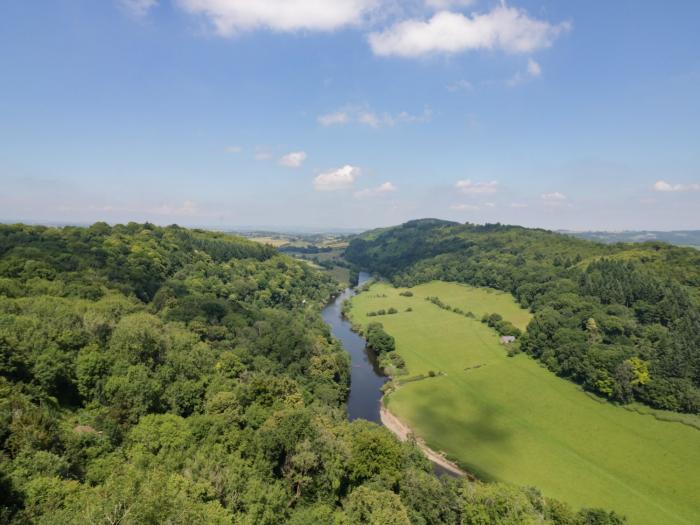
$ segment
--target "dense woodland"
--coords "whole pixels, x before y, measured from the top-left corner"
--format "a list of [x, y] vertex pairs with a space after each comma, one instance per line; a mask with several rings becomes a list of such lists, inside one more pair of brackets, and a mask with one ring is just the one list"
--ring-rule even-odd
[[[385, 428], [363, 421], [347, 422], [345, 407], [349, 374], [349, 359], [318, 316], [321, 306], [336, 290], [337, 283], [307, 265], [276, 253], [272, 248], [227, 235], [179, 228], [132, 224], [112, 227], [100, 222], [89, 228], [0, 226], [0, 523], [73, 524], [197, 524], [485, 524], [548, 523], [573, 525], [622, 523], [616, 515], [600, 510], [575, 511], [530, 489], [437, 478], [415, 444], [398, 442]], [[611, 316], [597, 319], [602, 348], [607, 344]], [[675, 340], [660, 318], [651, 328], [661, 338]], [[586, 287], [600, 288], [598, 273], [592, 273]], [[547, 341], [551, 334], [532, 331], [531, 337]]]
[[352, 239], [344, 256], [357, 266], [387, 276], [398, 286], [410, 286], [437, 279], [490, 287], [512, 293], [520, 304], [534, 312], [534, 317], [519, 342], [520, 348], [541, 361], [551, 370], [582, 385], [585, 389], [619, 403], [627, 403], [636, 400], [657, 408], [700, 414], [700, 251], [672, 246], [658, 242], [605, 245], [547, 231], [498, 224], [478, 226], [429, 219], [410, 222], [398, 227], [371, 231]]

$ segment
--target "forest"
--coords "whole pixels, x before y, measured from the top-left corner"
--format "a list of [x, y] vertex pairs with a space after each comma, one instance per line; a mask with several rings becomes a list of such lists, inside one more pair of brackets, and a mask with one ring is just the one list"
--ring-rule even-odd
[[[88, 228], [0, 225], [0, 523], [37, 524], [119, 523], [124, 524], [418, 524], [488, 524], [545, 523], [573, 525], [620, 524], [624, 520], [613, 512], [597, 509], [574, 509], [531, 488], [438, 477], [413, 441], [401, 443], [385, 428], [362, 420], [347, 422], [346, 409], [349, 375], [349, 358], [319, 316], [320, 309], [338, 290], [338, 283], [308, 265], [278, 253], [271, 247], [226, 234], [134, 223], [112, 226], [99, 222]], [[659, 318], [653, 328], [672, 343], [674, 333]], [[607, 344], [608, 318], [598, 319], [602, 348]], [[599, 294], [600, 278], [591, 273], [587, 286]], [[653, 381], [657, 368], [652, 361], [649, 370]], [[396, 277], [408, 281], [411, 272]], [[544, 300], [533, 291], [533, 300]]]
[[520, 349], [538, 359], [552, 371], [577, 383], [587, 390], [617, 403], [641, 402], [655, 408], [695, 414], [700, 413], [700, 252], [659, 242], [606, 245], [543, 230], [496, 224], [476, 225], [427, 219], [409, 222], [397, 227], [370, 231], [351, 240], [344, 256], [357, 267], [382, 274], [398, 286], [410, 286], [435, 280], [454, 281], [501, 290], [512, 294], [520, 304], [535, 314], [519, 342]]

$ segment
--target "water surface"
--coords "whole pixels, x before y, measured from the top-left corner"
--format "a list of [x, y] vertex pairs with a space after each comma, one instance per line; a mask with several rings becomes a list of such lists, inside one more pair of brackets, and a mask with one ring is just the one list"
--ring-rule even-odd
[[[342, 303], [355, 294], [354, 290], [348, 288], [324, 309], [321, 315], [325, 322], [330, 326], [332, 335], [341, 342], [345, 350], [351, 355], [351, 378], [350, 393], [348, 401], [348, 417], [351, 421], [359, 418], [381, 424], [380, 409], [382, 394], [381, 388], [388, 379], [377, 365], [373, 352], [367, 348], [365, 339], [351, 330], [351, 323], [342, 316]], [[433, 469], [437, 475], [455, 475], [437, 464], [433, 463]], [[359, 275], [358, 287], [369, 280], [370, 275], [362, 271]]]
[[[361, 418], [373, 422], [380, 423], [380, 404], [382, 395], [381, 388], [387, 379], [377, 366], [373, 354], [367, 349], [365, 340], [360, 336], [352, 331], [350, 322], [342, 317], [342, 303], [355, 294], [349, 287], [322, 311], [322, 316], [325, 322], [330, 326], [332, 335], [341, 342], [345, 350], [351, 355], [351, 385], [348, 403], [348, 416], [350, 420]], [[360, 286], [368, 280], [370, 276], [365, 272], [360, 272], [358, 286]]]

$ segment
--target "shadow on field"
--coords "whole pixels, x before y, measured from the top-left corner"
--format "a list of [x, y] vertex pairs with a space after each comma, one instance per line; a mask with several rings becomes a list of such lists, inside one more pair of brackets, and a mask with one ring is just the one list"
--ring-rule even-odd
[[[443, 443], [449, 442], [452, 446], [458, 448], [448, 455], [448, 459], [456, 459], [468, 472], [485, 481], [499, 481], [498, 477], [488, 470], [484, 470], [471, 461], [469, 451], [473, 443], [479, 443], [481, 449], [489, 449], [490, 455], [489, 463], [496, 464], [495, 471], [501, 471], [501, 465], [506, 465], [511, 454], [516, 453], [512, 443], [512, 433], [504, 429], [499, 422], [502, 411], [499, 407], [480, 407], [476, 414], [466, 417], [458, 402], [453, 399], [443, 401], [439, 407], [424, 398], [415, 408], [416, 418], [424, 423], [432, 435], [444, 436], [439, 440]], [[455, 457], [455, 452], [459, 453], [460, 458]]]

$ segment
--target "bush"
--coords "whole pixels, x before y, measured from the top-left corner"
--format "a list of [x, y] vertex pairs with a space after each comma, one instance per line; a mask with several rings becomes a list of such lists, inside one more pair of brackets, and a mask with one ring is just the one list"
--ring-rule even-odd
[[391, 307], [387, 310], [387, 314], [393, 315], [398, 313], [398, 310], [396, 308], [392, 307]]
[[371, 348], [380, 355], [384, 353], [395, 351], [395, 341], [393, 337], [385, 332], [381, 323], [374, 322], [369, 324], [367, 328], [367, 342], [370, 348]]
[[400, 294], [399, 295], [407, 297], [413, 297], [413, 292], [409, 290], [405, 290], [407, 291], [400, 292]]

